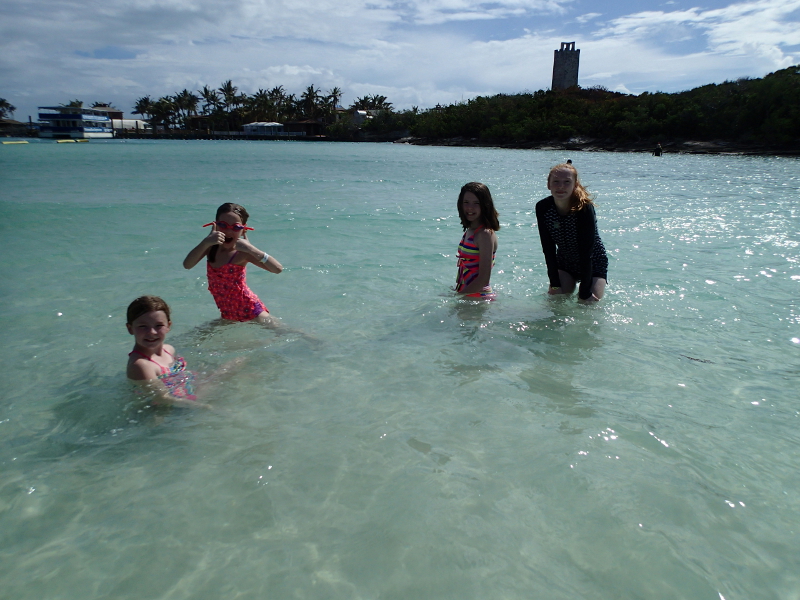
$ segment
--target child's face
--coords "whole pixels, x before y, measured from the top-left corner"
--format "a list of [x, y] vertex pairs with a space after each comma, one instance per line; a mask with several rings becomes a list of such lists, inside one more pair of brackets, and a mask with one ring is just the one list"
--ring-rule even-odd
[[127, 324], [128, 332], [134, 336], [136, 345], [149, 349], [156, 349], [164, 343], [167, 334], [170, 330], [170, 323], [164, 311], [150, 311], [137, 318], [131, 323]]
[[[242, 225], [241, 217], [236, 213], [230, 212], [220, 214], [216, 220], [219, 222], [224, 222], [230, 225]], [[225, 244], [227, 245], [234, 244], [242, 236], [243, 230], [237, 230], [230, 228], [224, 229], [226, 230], [218, 229], [225, 234]]]
[[547, 186], [555, 200], [567, 200], [571, 198], [575, 187], [575, 177], [573, 171], [566, 170], [557, 170], [552, 172], [549, 177]]
[[467, 220], [472, 224], [480, 224], [481, 210], [480, 202], [476, 195], [472, 192], [468, 191], [464, 193], [462, 200], [462, 210]]

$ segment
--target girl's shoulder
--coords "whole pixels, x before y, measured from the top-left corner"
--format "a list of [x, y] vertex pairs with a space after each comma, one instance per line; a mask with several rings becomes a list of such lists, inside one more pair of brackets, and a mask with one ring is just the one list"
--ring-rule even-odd
[[472, 237], [475, 243], [480, 246], [482, 242], [489, 242], [494, 243], [497, 238], [496, 233], [494, 230], [482, 227], [474, 232], [473, 231]]
[[126, 371], [127, 378], [133, 380], [137, 381], [157, 379], [160, 372], [157, 365], [141, 355], [134, 353], [130, 353]]
[[555, 205], [555, 201], [552, 195], [538, 201], [535, 206], [536, 211], [539, 212], [548, 208]]

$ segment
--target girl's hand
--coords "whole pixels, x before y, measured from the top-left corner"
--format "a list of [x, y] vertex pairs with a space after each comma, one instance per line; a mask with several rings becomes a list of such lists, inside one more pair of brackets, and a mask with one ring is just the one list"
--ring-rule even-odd
[[203, 241], [204, 245], [209, 248], [216, 245], [220, 245], [224, 244], [226, 238], [225, 234], [217, 230], [217, 226], [215, 222], [212, 226], [211, 232], [209, 234]]

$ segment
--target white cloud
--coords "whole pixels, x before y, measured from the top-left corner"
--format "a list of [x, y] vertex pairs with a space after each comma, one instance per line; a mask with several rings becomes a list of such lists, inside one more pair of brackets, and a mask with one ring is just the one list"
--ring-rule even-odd
[[[775, 57], [775, 50], [800, 45], [800, 25], [796, 14], [800, 9], [800, 0], [758, 0], [754, 2], [735, 3], [721, 9], [701, 10], [696, 8], [673, 12], [647, 11], [625, 16], [612, 20], [608, 26], [595, 32], [595, 38], [616, 37], [653, 43], [659, 40], [673, 42], [699, 35], [706, 37], [708, 51], [722, 54], [749, 55], [754, 52], [768, 56]], [[787, 59], [791, 61], [793, 57], [786, 55]]]
[[382, 93], [398, 108], [454, 102], [480, 94], [509, 93], [550, 87], [553, 53], [564, 40], [575, 40], [581, 51], [580, 83], [634, 91], [674, 91], [745, 75], [759, 76], [792, 63], [800, 52], [799, 0], [755, 0], [713, 9], [644, 11], [628, 15], [611, 14], [612, 4], [596, 3], [597, 13], [580, 13], [571, 0], [409, 0], [81, 0], [38, 0], [35, 11], [23, 0], [6, 0], [0, 30], [0, 95], [20, 108], [19, 115], [34, 114], [35, 106], [80, 98], [87, 102], [109, 99], [128, 112], [136, 98], [147, 94], [156, 97], [207, 85], [216, 87], [229, 78], [245, 93], [279, 85], [296, 94], [311, 83], [324, 89], [341, 86], [345, 104], [367, 93]]
[[600, 13], [587, 13], [576, 17], [576, 21], [581, 24], [586, 23], [592, 20], [595, 20], [603, 15]]

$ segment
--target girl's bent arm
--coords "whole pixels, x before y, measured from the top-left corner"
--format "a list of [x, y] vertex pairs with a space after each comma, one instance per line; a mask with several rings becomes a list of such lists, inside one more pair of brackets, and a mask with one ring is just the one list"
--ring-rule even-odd
[[558, 271], [556, 253], [556, 245], [548, 228], [545, 215], [550, 197], [537, 202], [535, 209], [537, 220], [537, 226], [544, 255], [551, 289], [558, 289], [561, 285]]
[[211, 231], [208, 236], [201, 241], [198, 245], [189, 252], [183, 262], [184, 269], [192, 269], [203, 257], [207, 255], [209, 249], [214, 246], [225, 243], [225, 235], [221, 232], [217, 231], [216, 224], [214, 224]]
[[[237, 242], [237, 250], [247, 254], [248, 262], [258, 267], [273, 273], [278, 274], [282, 272], [283, 268], [281, 264], [272, 256], [257, 248], [244, 238], [240, 238]], [[263, 260], [266, 256], [266, 261]]]
[[203, 257], [207, 255], [208, 247], [206, 247], [204, 242], [202, 242], [189, 252], [183, 262], [184, 269], [190, 269], [197, 265]]
[[162, 381], [156, 378], [147, 380], [130, 380], [136, 385], [142, 388], [146, 394], [153, 399], [153, 404], [162, 406], [167, 405], [189, 408], [211, 408], [208, 404], [192, 400], [188, 400], [177, 398], [171, 394]]

